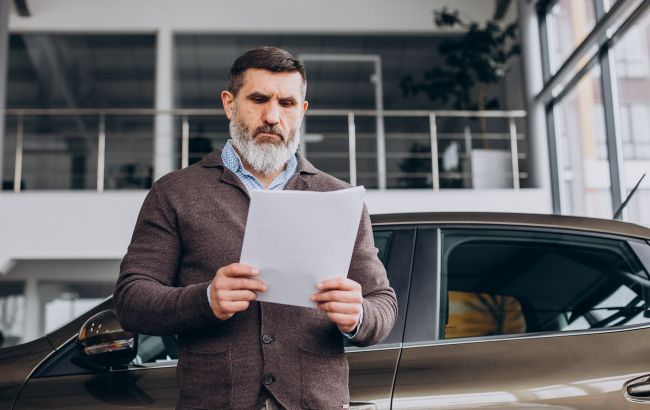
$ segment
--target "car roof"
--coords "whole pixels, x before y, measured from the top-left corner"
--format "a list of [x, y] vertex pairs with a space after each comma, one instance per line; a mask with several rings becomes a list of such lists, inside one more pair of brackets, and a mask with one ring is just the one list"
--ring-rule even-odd
[[510, 213], [476, 212], [426, 212], [424, 213], [378, 214], [371, 216], [373, 225], [418, 224], [455, 224], [502, 225], [526, 226], [550, 228], [567, 229], [629, 236], [650, 239], [650, 229], [636, 224], [612, 220], [562, 215], [542, 214]]

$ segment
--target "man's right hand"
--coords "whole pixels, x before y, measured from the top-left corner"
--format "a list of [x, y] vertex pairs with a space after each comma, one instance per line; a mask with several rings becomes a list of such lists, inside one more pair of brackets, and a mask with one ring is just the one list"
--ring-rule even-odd
[[235, 313], [246, 310], [249, 306], [250, 302], [255, 300], [257, 296], [257, 292], [263, 292], [267, 290], [267, 285], [258, 279], [259, 271], [257, 268], [251, 266], [238, 263], [234, 263], [218, 269], [210, 286], [210, 302], [212, 310], [216, 317], [221, 320], [226, 320], [232, 317]]

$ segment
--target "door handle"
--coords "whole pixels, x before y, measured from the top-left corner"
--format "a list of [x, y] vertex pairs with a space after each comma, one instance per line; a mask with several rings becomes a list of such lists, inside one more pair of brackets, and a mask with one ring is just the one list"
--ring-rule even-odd
[[633, 379], [625, 383], [623, 387], [624, 394], [628, 400], [637, 402], [641, 401], [646, 402], [650, 401], [650, 375], [646, 375], [641, 377]]
[[349, 410], [376, 410], [378, 409], [376, 404], [368, 402], [351, 402], [349, 408]]

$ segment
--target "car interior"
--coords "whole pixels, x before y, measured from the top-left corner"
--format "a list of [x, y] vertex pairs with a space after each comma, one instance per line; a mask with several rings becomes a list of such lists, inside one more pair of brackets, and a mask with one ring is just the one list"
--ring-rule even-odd
[[644, 314], [647, 310], [646, 296], [648, 292], [647, 275], [623, 241], [575, 238], [537, 235], [533, 236], [501, 235], [450, 235], [443, 256], [443, 284], [448, 290], [442, 294], [442, 333], [445, 338], [471, 337], [589, 329], [615, 326], [648, 321]]

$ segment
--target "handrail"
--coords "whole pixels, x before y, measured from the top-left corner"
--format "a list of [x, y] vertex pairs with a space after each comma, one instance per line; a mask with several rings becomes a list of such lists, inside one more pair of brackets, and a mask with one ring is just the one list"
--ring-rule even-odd
[[[510, 142], [512, 185], [516, 191], [520, 188], [519, 179], [522, 175], [519, 170], [518, 134], [515, 119], [527, 117], [524, 110], [501, 110], [479, 111], [451, 110], [355, 110], [333, 109], [312, 109], [307, 112], [307, 116], [334, 117], [346, 117], [348, 124], [348, 147], [350, 182], [355, 185], [359, 174], [357, 170], [357, 141], [359, 137], [355, 125], [355, 119], [361, 117], [376, 117], [379, 125], [387, 118], [426, 118], [429, 123], [429, 134], [431, 145], [431, 165], [432, 189], [437, 192], [440, 188], [440, 177], [450, 173], [438, 170], [438, 146], [439, 136], [448, 134], [439, 133], [437, 123], [440, 118], [496, 118], [506, 120], [508, 131], [502, 133]], [[23, 172], [22, 167], [24, 129], [22, 125], [26, 117], [39, 116], [96, 116], [100, 119], [97, 137], [98, 160], [97, 167], [97, 192], [104, 192], [106, 125], [106, 121], [108, 116], [167, 116], [178, 117], [182, 120], [181, 129], [181, 167], [187, 167], [189, 162], [189, 147], [190, 131], [189, 122], [191, 117], [214, 116], [225, 116], [223, 109], [201, 109], [197, 108], [161, 110], [146, 108], [95, 108], [81, 109], [59, 108], [49, 109], [13, 108], [4, 110], [5, 116], [17, 116], [15, 169], [14, 174], [14, 192], [20, 192]], [[387, 157], [393, 157], [378, 149], [376, 153], [378, 164], [385, 164]], [[380, 189], [385, 187], [387, 172], [378, 173]], [[471, 138], [466, 132], [463, 137], [466, 142]], [[461, 155], [470, 156], [468, 151]]]
[[[182, 116], [225, 115], [224, 109], [183, 108], [167, 110], [159, 110], [152, 108], [90, 108], [86, 109], [54, 108], [45, 109], [35, 108], [12, 108], [3, 110], [6, 115], [21, 115], [25, 116], [48, 115], [132, 115], [136, 116], [143, 115], [167, 115]], [[499, 118], [526, 118], [526, 110], [491, 110], [479, 111], [457, 110], [382, 110], [383, 117], [428, 117], [432, 114], [439, 117]], [[377, 110], [315, 109], [309, 109], [306, 115], [317, 116], [342, 116], [346, 117], [351, 113], [355, 116], [377, 116]]]

